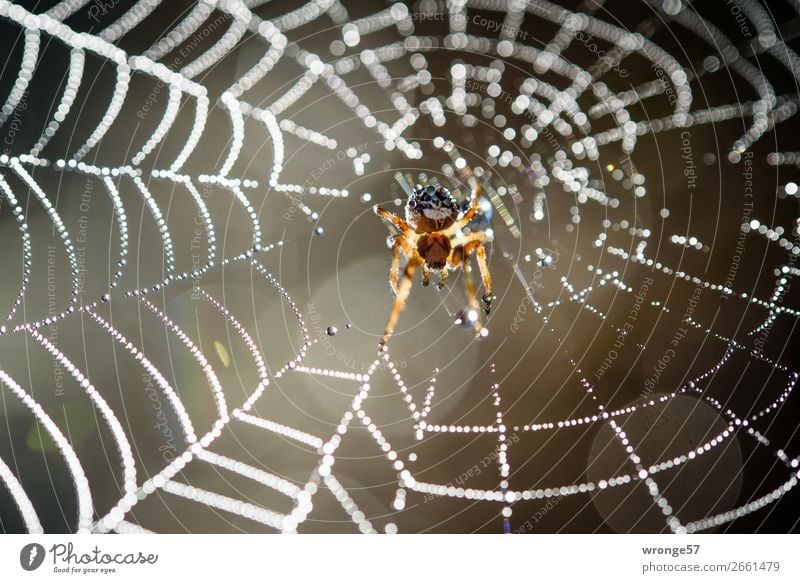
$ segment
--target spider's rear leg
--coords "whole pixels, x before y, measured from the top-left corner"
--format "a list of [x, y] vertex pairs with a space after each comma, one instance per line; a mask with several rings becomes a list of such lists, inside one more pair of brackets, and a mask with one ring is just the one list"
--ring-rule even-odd
[[473, 194], [473, 197], [470, 206], [463, 216], [452, 224], [449, 228], [444, 231], [445, 234], [452, 235], [466, 226], [474, 217], [478, 210], [478, 199], [477, 194]]
[[468, 299], [470, 312], [468, 316], [477, 337], [486, 336], [488, 332], [483, 327], [481, 322], [480, 313], [476, 292], [471, 275], [471, 269], [468, 260], [468, 254], [464, 251], [462, 261], [462, 270], [464, 273], [464, 277], [467, 299]]
[[464, 246], [458, 248], [461, 249], [465, 259], [474, 249], [484, 288], [484, 293], [481, 298], [483, 309], [487, 316], [491, 310], [493, 297], [492, 290], [492, 282], [488, 267], [485, 249], [483, 244], [486, 240], [485, 233], [473, 233], [456, 240]]
[[397, 294], [382, 338], [379, 344], [379, 350], [383, 353], [387, 342], [395, 327], [399, 314], [403, 308], [410, 291], [414, 270], [424, 261], [418, 256], [410, 258], [407, 264], [400, 282], [399, 282]]
[[461, 266], [464, 259], [464, 248], [461, 246], [454, 246], [447, 260], [447, 265], [441, 272], [440, 281], [438, 285], [439, 290], [443, 289], [445, 283], [451, 269], [456, 269]]
[[488, 268], [485, 249], [481, 241], [476, 240], [467, 246], [468, 251], [470, 246], [475, 249], [477, 261], [485, 289], [485, 292], [481, 299], [483, 304], [484, 310], [488, 317], [491, 309], [493, 297], [492, 290], [492, 283], [490, 274]]

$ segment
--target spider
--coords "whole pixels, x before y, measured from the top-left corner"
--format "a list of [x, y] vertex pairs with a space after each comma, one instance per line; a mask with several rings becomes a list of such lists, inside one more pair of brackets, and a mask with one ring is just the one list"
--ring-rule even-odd
[[[485, 291], [481, 299], [484, 312], [489, 316], [492, 300], [492, 287], [484, 245], [487, 240], [485, 233], [478, 232], [462, 235], [456, 235], [476, 214], [478, 207], [477, 193], [473, 193], [471, 206], [459, 219], [460, 205], [447, 189], [417, 185], [408, 199], [405, 209], [405, 220], [377, 206], [373, 207], [373, 212], [398, 232], [393, 238], [389, 283], [395, 295], [395, 301], [378, 348], [383, 351], [409, 294], [415, 270], [419, 267], [422, 271], [422, 286], [428, 286], [430, 282], [430, 271], [438, 272], [440, 276], [438, 288], [442, 288], [450, 270], [463, 267], [467, 297], [470, 309], [460, 320], [472, 325], [477, 336], [485, 336], [488, 332], [480, 323], [478, 301], [470, 273], [469, 256], [474, 250]], [[402, 277], [398, 282], [401, 253], [407, 261]]]

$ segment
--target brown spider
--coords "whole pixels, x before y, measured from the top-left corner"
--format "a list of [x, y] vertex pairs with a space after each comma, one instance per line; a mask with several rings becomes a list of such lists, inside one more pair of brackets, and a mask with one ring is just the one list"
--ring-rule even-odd
[[[407, 202], [405, 209], [406, 221], [375, 205], [374, 212], [399, 233], [394, 236], [389, 282], [395, 294], [395, 301], [379, 347], [383, 350], [393, 330], [410, 291], [413, 274], [417, 267], [422, 267], [423, 286], [429, 285], [429, 271], [440, 272], [439, 290], [443, 287], [449, 271], [463, 266], [469, 310], [460, 320], [472, 325], [477, 336], [485, 336], [487, 331], [481, 325], [475, 289], [470, 275], [469, 254], [474, 250], [486, 293], [481, 298], [485, 314], [489, 314], [492, 300], [491, 281], [483, 243], [487, 241], [486, 234], [478, 232], [457, 236], [457, 232], [464, 228], [477, 213], [478, 197], [474, 192], [470, 208], [459, 219], [460, 205], [447, 189], [417, 185]], [[401, 252], [407, 260], [402, 278], [398, 284], [400, 257]]]

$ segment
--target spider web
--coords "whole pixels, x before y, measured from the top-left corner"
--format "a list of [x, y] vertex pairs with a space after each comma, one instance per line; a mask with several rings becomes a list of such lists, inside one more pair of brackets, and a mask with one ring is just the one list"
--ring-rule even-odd
[[[126, 6], [64, 0], [40, 11], [0, 0], [0, 18], [15, 32], [3, 73], [5, 152], [0, 158], [6, 316], [0, 337], [0, 383], [6, 429], [0, 450], [4, 531], [156, 532], [707, 531], [796, 530], [797, 514], [787, 502], [798, 480], [796, 370], [788, 355], [798, 314], [792, 282], [798, 276], [796, 153], [777, 145], [780, 126], [797, 114], [798, 57], [789, 38], [800, 6], [788, 1], [777, 16], [755, 0], [708, 7], [669, 1], [636, 4], [587, 2], [572, 10], [545, 1], [376, 3], [220, 1], [191, 4], [145, 0]], [[415, 285], [387, 354], [375, 357], [375, 346], [391, 304], [386, 278], [385, 229], [371, 213], [372, 203], [401, 207], [411, 183], [447, 184], [462, 202], [473, 183], [481, 186], [481, 217], [469, 227], [489, 232], [496, 300], [487, 338], [479, 342], [451, 322], [466, 305], [457, 278], [438, 293]]]

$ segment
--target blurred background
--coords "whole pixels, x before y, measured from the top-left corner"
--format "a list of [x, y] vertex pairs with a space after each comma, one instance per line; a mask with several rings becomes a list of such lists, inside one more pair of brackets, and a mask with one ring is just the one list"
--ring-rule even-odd
[[[82, 528], [168, 532], [673, 532], [797, 532], [797, 371], [798, 139], [798, 9], [795, 2], [570, 1], [566, 2], [442, 1], [100, 2], [23, 2], [0, 5], [2, 157], [0, 161], [0, 308], [11, 312], [0, 337], [3, 485], [0, 489], [0, 530], [26, 532], [26, 498], [45, 532], [70, 532]], [[376, 203], [402, 217], [408, 184], [444, 184], [466, 206], [472, 184], [479, 183], [480, 211], [468, 230], [485, 232], [495, 299], [485, 339], [455, 323], [467, 306], [463, 271], [453, 273], [441, 290], [415, 281], [384, 360], [376, 350], [394, 300], [388, 282], [390, 233], [371, 210]], [[67, 449], [17, 394], [9, 378], [30, 396], [63, 435]], [[227, 412], [191, 346], [197, 346], [218, 380]], [[205, 449], [174, 465], [190, 446], [189, 425]], [[88, 482], [71, 472], [65, 449], [73, 450]], [[87, 378], [106, 407], [84, 387]], [[245, 420], [226, 413], [244, 407]]]

